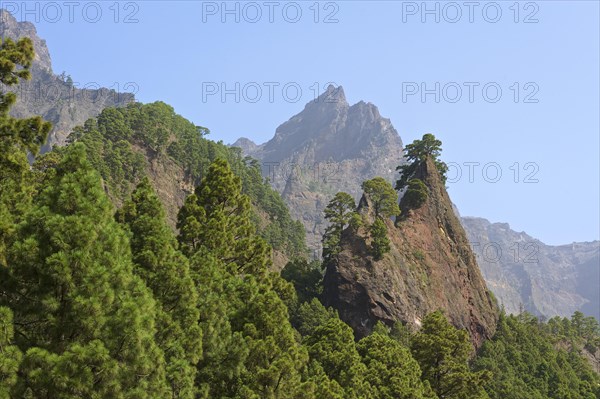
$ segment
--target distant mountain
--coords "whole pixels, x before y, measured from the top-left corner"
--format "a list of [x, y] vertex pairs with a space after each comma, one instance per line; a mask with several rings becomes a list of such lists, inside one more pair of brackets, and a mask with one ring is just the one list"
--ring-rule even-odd
[[515, 232], [507, 223], [491, 223], [484, 218], [463, 217], [462, 222], [467, 232], [474, 251], [477, 255], [479, 265], [488, 285], [507, 312], [518, 313], [521, 308], [538, 315], [551, 316], [557, 315], [570, 316], [577, 310], [596, 317], [600, 317], [600, 242], [596, 241], [557, 246], [547, 245], [523, 232]]
[[[453, 324], [468, 331], [474, 344], [478, 347], [494, 333], [498, 316], [498, 308], [486, 286], [460, 221], [454, 213], [451, 202], [433, 161], [429, 159], [420, 165], [414, 175], [427, 186], [429, 194], [425, 203], [417, 209], [402, 209], [403, 216], [394, 224], [390, 219], [386, 221], [391, 250], [380, 260], [374, 259], [368, 251], [370, 239], [367, 227], [360, 228], [357, 234], [351, 226], [343, 232], [341, 242], [342, 251], [335, 259], [328, 263], [325, 276], [323, 298], [326, 304], [338, 310], [341, 318], [353, 327], [358, 336], [366, 336], [379, 320], [391, 326], [396, 320], [417, 327], [424, 316], [441, 308]], [[375, 218], [367, 196], [360, 200], [359, 211], [369, 226]]]
[[[361, 102], [351, 106], [347, 103], [343, 88], [330, 86], [318, 99], [307, 104], [303, 111], [278, 127], [273, 138], [260, 146], [243, 137], [232, 145], [240, 147], [245, 154], [254, 157], [263, 162], [263, 175], [269, 177], [273, 186], [281, 193], [293, 216], [302, 221], [306, 229], [308, 246], [320, 255], [321, 238], [326, 226], [322, 212], [325, 206], [337, 191], [346, 191], [359, 200], [361, 193], [360, 182], [380, 175], [393, 183], [396, 179], [395, 167], [402, 162], [402, 141], [389, 119], [383, 118], [373, 104]], [[600, 314], [599, 242], [573, 244], [566, 246], [549, 246], [523, 233], [514, 232], [505, 224], [492, 224], [483, 219], [466, 217], [461, 219], [488, 285], [508, 312], [517, 313], [521, 308], [536, 314], [570, 316], [576, 309], [599, 318]], [[538, 248], [538, 263], [524, 264], [524, 259], [532, 254], [533, 248]], [[494, 263], [494, 249], [501, 246], [502, 256]], [[519, 246], [519, 258], [516, 262], [513, 254], [515, 245]], [[454, 213], [459, 217], [458, 211], [454, 206]], [[525, 246], [532, 243], [538, 247]]]
[[290, 208], [292, 215], [302, 222], [306, 228], [307, 244], [319, 254], [321, 237], [326, 226], [322, 211], [334, 193], [345, 190], [359, 200], [361, 193], [360, 184], [365, 180], [379, 175], [391, 181], [395, 180], [396, 173], [395, 169], [402, 159], [402, 141], [389, 120], [381, 116], [376, 106], [362, 101], [351, 106], [347, 102], [343, 88], [330, 86], [321, 96], [307, 104], [303, 111], [278, 127], [273, 138], [260, 146], [243, 137], [232, 145], [242, 148], [243, 152], [262, 161], [264, 175], [269, 177], [273, 186], [281, 193]]
[[119, 93], [114, 90], [103, 88], [94, 89], [97, 85], [93, 82], [81, 83], [82, 89], [76, 88], [66, 75], [58, 75], [53, 72], [51, 58], [45, 41], [38, 36], [35, 26], [29, 22], [18, 22], [10, 12], [0, 9], [0, 33], [3, 39], [8, 38], [15, 40], [25, 37], [29, 38], [33, 41], [35, 52], [35, 58], [31, 68], [32, 79], [10, 88], [0, 87], [1, 90], [17, 92], [17, 102], [10, 112], [15, 117], [22, 118], [34, 115], [40, 115], [46, 120], [52, 122], [53, 128], [49, 136], [47, 145], [44, 150], [48, 150], [54, 144], [63, 145], [67, 136], [75, 126], [82, 125], [88, 118], [97, 116], [105, 107], [123, 106], [135, 100], [133, 94], [127, 93]]

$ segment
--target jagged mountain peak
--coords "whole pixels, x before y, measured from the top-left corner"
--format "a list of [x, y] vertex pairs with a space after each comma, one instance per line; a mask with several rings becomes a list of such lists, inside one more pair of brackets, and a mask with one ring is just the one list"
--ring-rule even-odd
[[274, 137], [264, 145], [259, 156], [267, 161], [277, 161], [295, 156], [303, 162], [316, 162], [331, 160], [339, 162], [344, 160], [362, 158], [377, 148], [388, 147], [391, 152], [401, 150], [402, 143], [398, 134], [391, 124], [390, 120], [382, 117], [375, 105], [362, 101], [351, 106], [348, 103], [342, 86], [335, 87], [331, 85], [317, 99], [309, 102], [303, 110], [278, 127]]
[[284, 197], [291, 209], [293, 215], [305, 224], [308, 244], [318, 252], [322, 234], [326, 225], [322, 212], [327, 203], [337, 191], [346, 191], [359, 200], [361, 191], [360, 186], [362, 181], [381, 175], [392, 183], [396, 178], [396, 167], [402, 160], [403, 147], [400, 137], [389, 119], [383, 118], [375, 105], [362, 101], [350, 106], [347, 101], [343, 87], [330, 85], [318, 98], [306, 104], [303, 110], [278, 127], [273, 138], [264, 144], [254, 147], [244, 140], [239, 140], [234, 145], [242, 148], [243, 152], [265, 162], [264, 174], [269, 177], [271, 183]]
[[323, 104], [323, 103], [328, 104], [338, 104], [347, 105], [348, 103], [346, 99], [345, 92], [342, 85], [336, 87], [332, 84], [329, 84], [324, 93], [323, 92], [315, 102]]
[[239, 139], [234, 142], [231, 146], [232, 147], [237, 147], [241, 148], [244, 153], [249, 154], [253, 153], [257, 149], [258, 145], [253, 141], [250, 139], [244, 137], [240, 137]]
[[26, 21], [20, 22], [8, 11], [4, 9], [0, 9], [0, 34], [2, 38], [9, 38], [15, 40], [25, 37], [27, 37], [31, 39], [33, 43], [35, 52], [35, 56], [32, 68], [38, 68], [48, 73], [52, 73], [52, 68], [50, 54], [45, 40], [42, 39], [38, 36], [37, 31], [33, 23]]

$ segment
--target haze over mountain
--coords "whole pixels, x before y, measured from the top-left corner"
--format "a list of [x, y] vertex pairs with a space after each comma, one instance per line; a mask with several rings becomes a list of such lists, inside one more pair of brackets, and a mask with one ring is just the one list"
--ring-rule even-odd
[[[381, 116], [376, 106], [362, 101], [352, 105], [347, 103], [343, 88], [330, 86], [317, 100], [309, 102], [304, 110], [276, 129], [275, 137], [260, 146], [247, 139], [240, 139], [233, 145], [241, 147], [246, 154], [263, 161], [263, 174], [271, 179], [271, 183], [283, 196], [293, 217], [302, 221], [306, 229], [308, 246], [318, 255], [321, 249], [320, 240], [326, 226], [322, 212], [330, 198], [338, 191], [346, 191], [358, 200], [361, 194], [360, 182], [375, 176], [383, 176], [392, 183], [396, 178], [395, 168], [402, 160], [402, 140], [389, 120]], [[599, 316], [598, 241], [557, 246], [549, 246], [524, 234], [512, 231], [504, 224], [490, 224], [485, 220], [461, 218], [471, 242], [482, 244], [473, 246], [484, 277], [501, 304], [510, 312], [518, 312], [521, 307], [536, 314], [569, 316], [574, 310], [581, 310], [588, 314]], [[10, 89], [18, 94], [17, 102], [10, 113], [17, 117], [40, 115], [54, 124], [46, 149], [55, 144], [63, 145], [72, 128], [99, 114], [105, 107], [125, 105], [135, 100], [132, 95], [107, 89], [79, 89], [72, 86], [67, 76], [54, 74], [51, 58], [45, 41], [38, 36], [34, 25], [28, 22], [19, 22], [8, 12], [0, 9], [0, 31], [4, 36], [13, 38], [28, 37], [32, 39], [36, 55], [31, 68], [32, 80]], [[524, 263], [523, 255], [530, 254], [523, 248], [516, 262], [513, 254], [516, 243], [537, 245], [539, 263]], [[501, 246], [502, 256], [494, 263], [490, 245], [484, 245], [491, 241]], [[165, 193], [165, 197], [181, 199], [180, 186], [173, 194]]]
[[578, 310], [598, 318], [600, 310], [600, 245], [599, 241], [575, 243], [558, 246], [547, 245], [523, 232], [516, 232], [506, 223], [490, 223], [487, 219], [472, 217], [463, 217], [462, 222], [468, 234], [473, 250], [477, 255], [478, 263], [490, 289], [494, 292], [500, 304], [504, 306], [507, 312], [517, 313], [524, 308], [533, 314], [549, 316], [555, 315], [568, 316]]
[[347, 102], [343, 88], [329, 86], [325, 92], [305, 106], [304, 110], [278, 127], [273, 139], [259, 146], [244, 137], [232, 145], [242, 147], [246, 154], [262, 161], [264, 174], [270, 179], [273, 186], [282, 194], [294, 217], [302, 221], [306, 228], [307, 244], [320, 254], [320, 243], [326, 224], [323, 217], [323, 210], [332, 196], [338, 191], [346, 191], [358, 199], [362, 192], [360, 186], [363, 181], [374, 176], [381, 176], [391, 181], [397, 176], [396, 168], [402, 157], [402, 141], [389, 120], [381, 116], [376, 106], [370, 103], [360, 102], [351, 106]]
[[4, 86], [3, 90], [14, 91], [17, 95], [17, 101], [11, 110], [11, 115], [20, 118], [36, 115], [40, 115], [46, 120], [52, 123], [53, 127], [48, 139], [47, 145], [42, 151], [47, 151], [53, 144], [64, 145], [67, 136], [75, 126], [81, 125], [88, 119], [97, 115], [106, 107], [123, 106], [135, 100], [131, 93], [119, 93], [114, 90], [100, 87], [93, 82], [89, 82], [78, 88], [67, 75], [58, 75], [53, 71], [51, 58], [45, 40], [39, 37], [35, 27], [30, 21], [18, 22], [12, 14], [4, 9], [0, 9], [0, 34], [4, 37], [16, 40], [23, 37], [29, 37], [34, 43], [35, 57], [30, 69], [31, 79], [8, 89]]
[[[274, 185], [277, 167], [284, 178], [280, 188], [299, 212], [317, 213], [315, 198], [327, 201], [322, 260], [308, 260], [304, 223], [292, 219], [287, 204], [263, 175], [260, 161], [209, 136], [212, 123], [190, 122], [164, 101], [116, 103], [72, 129], [66, 139], [55, 130], [52, 147], [39, 154], [53, 125], [40, 117], [16, 118], [8, 114], [17, 97], [0, 87], [0, 398], [357, 399], [600, 399], [600, 323], [578, 311], [569, 318], [554, 317], [546, 321], [528, 312], [507, 316], [487, 286], [445, 184], [446, 166], [441, 162], [442, 142], [430, 133], [406, 146], [398, 187], [407, 187], [400, 201], [392, 184], [403, 146], [397, 133], [372, 104], [348, 105], [342, 90], [328, 87], [324, 96], [279, 129], [276, 138], [263, 147], [242, 139], [245, 150], [263, 154]], [[31, 39], [0, 41], [0, 83], [11, 86], [28, 77], [35, 54]], [[36, 99], [66, 127], [93, 110], [79, 97], [68, 98], [60, 87], [57, 102], [41, 94]], [[594, 277], [594, 246], [578, 259], [584, 267], [562, 261], [539, 290], [553, 289], [562, 274], [579, 291], [579, 281]], [[193, 35], [164, 35], [163, 23], [153, 29], [173, 44], [162, 45], [147, 37], [132, 41], [153, 61], [174, 63], [168, 53]], [[130, 37], [106, 38], [115, 31], [98, 26], [103, 45], [78, 39], [83, 51], [94, 52], [126, 42]], [[146, 65], [131, 53], [107, 59], [111, 73]], [[478, 223], [477, 237], [514, 239], [507, 227]], [[329, 201], [331, 190], [359, 184], [361, 177], [376, 173], [386, 176], [362, 181], [359, 206], [349, 193], [338, 193]], [[545, 310], [534, 289], [521, 289], [518, 272], [515, 296], [529, 294], [532, 305]], [[69, 62], [98, 66], [63, 43]], [[46, 90], [51, 67], [30, 83]], [[210, 42], [226, 46], [229, 38], [212, 29]], [[157, 84], [161, 95], [171, 99], [160, 83], [173, 86], [173, 73]], [[59, 84], [76, 94], [72, 80], [62, 73]], [[23, 112], [38, 111], [24, 93]], [[577, 306], [589, 306], [585, 293], [571, 302]], [[175, 76], [189, 78], [182, 65], [191, 65], [187, 56]], [[246, 72], [246, 64], [230, 63], [236, 73]], [[59, 6], [53, 3], [35, 3], [36, 10]], [[358, 55], [362, 45], [344, 37]], [[118, 18], [120, 3], [109, 5]], [[220, 57], [205, 57], [217, 66]], [[372, 37], [366, 49], [374, 55]], [[278, 163], [280, 155], [294, 164]], [[264, 65], [267, 58], [253, 58]], [[565, 259], [574, 255], [566, 248]]]
[[[389, 120], [380, 115], [375, 105], [363, 102], [350, 106], [346, 100], [343, 88], [330, 86], [316, 101], [309, 102], [302, 111], [278, 127], [273, 138], [260, 146], [245, 137], [232, 144], [241, 148], [245, 154], [261, 160], [263, 164], [263, 174], [271, 179], [271, 183], [282, 195], [293, 215], [303, 222], [306, 229], [308, 246], [318, 255], [321, 250], [321, 238], [326, 226], [322, 210], [337, 191], [346, 191], [358, 200], [361, 194], [360, 182], [380, 175], [392, 183], [398, 178], [395, 169], [402, 161], [402, 140]], [[463, 217], [461, 219], [488, 285], [508, 313], [517, 313], [522, 309], [544, 316], [568, 316], [578, 310], [597, 317], [600, 312], [598, 297], [600, 289], [600, 242], [578, 243], [562, 246], [549, 246], [527, 235], [510, 230], [507, 224], [492, 224], [481, 218]], [[519, 256], [514, 258], [515, 247], [520, 247]], [[497, 247], [501, 256], [493, 255]]]

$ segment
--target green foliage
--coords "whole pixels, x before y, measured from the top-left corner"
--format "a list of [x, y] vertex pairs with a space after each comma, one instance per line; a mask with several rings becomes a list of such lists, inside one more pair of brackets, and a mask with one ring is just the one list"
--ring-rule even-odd
[[127, 236], [113, 220], [113, 208], [104, 193], [98, 176], [87, 161], [82, 146], [75, 146], [67, 151], [48, 184], [35, 200], [33, 206], [17, 229], [14, 242], [8, 252], [9, 270], [0, 282], [0, 303], [11, 308], [14, 314], [15, 341], [25, 354], [15, 389], [15, 396], [62, 397], [134, 396], [140, 398], [159, 397], [170, 394], [164, 380], [165, 366], [162, 352], [154, 340], [155, 302], [145, 284], [133, 274]]
[[439, 310], [426, 316], [423, 321], [421, 330], [413, 337], [411, 349], [414, 357], [420, 365], [422, 372], [422, 378], [430, 383], [433, 390], [439, 398], [458, 398], [462, 399], [481, 398], [487, 398], [482, 386], [489, 376], [485, 371], [473, 372], [469, 369], [468, 360], [473, 350], [466, 331], [457, 329], [451, 325]]
[[257, 275], [265, 274], [267, 266], [270, 262], [270, 249], [262, 239], [254, 234], [255, 228], [250, 219], [251, 210], [249, 197], [241, 192], [241, 179], [233, 174], [226, 160], [218, 159], [211, 165], [207, 174], [196, 189], [195, 194], [189, 196], [179, 212], [177, 226], [180, 232], [179, 237], [183, 252], [190, 256], [200, 251], [209, 252], [227, 266], [229, 273], [245, 272]]
[[390, 251], [390, 241], [387, 235], [388, 231], [385, 222], [380, 218], [376, 218], [370, 228], [371, 240], [371, 253], [376, 261], [382, 259], [383, 255]]
[[[591, 367], [578, 353], [576, 348], [565, 341], [568, 336], [575, 338], [577, 333], [571, 335], [577, 328], [566, 318], [564, 324], [557, 318], [545, 325], [532, 316], [527, 314], [516, 316], [501, 315], [495, 337], [484, 344], [474, 366], [475, 370], [486, 370], [495, 376], [486, 385], [486, 389], [491, 399], [501, 398], [514, 399], [526, 397], [531, 398], [552, 398], [590, 399], [600, 397], [600, 377], [592, 371]], [[563, 336], [563, 331], [557, 331], [558, 325], [566, 326], [567, 334]], [[575, 324], [583, 319], [577, 314]]]
[[22, 353], [16, 346], [12, 344], [14, 333], [12, 312], [8, 309], [4, 307], [0, 307], [0, 399], [9, 399], [11, 390], [17, 381], [17, 373], [22, 357]]
[[294, 285], [298, 300], [302, 303], [313, 299], [319, 297], [322, 291], [322, 282], [323, 276], [320, 262], [316, 261], [309, 262], [305, 259], [295, 259], [287, 264], [281, 272], [281, 277]]
[[333, 380], [343, 387], [345, 392], [344, 398], [374, 398], [371, 387], [364, 379], [366, 368], [362, 361], [355, 345], [352, 329], [347, 325], [337, 318], [330, 318], [312, 332], [305, 340], [311, 359], [318, 363], [329, 379]]
[[334, 259], [341, 250], [340, 243], [343, 230], [352, 222], [356, 226], [356, 205], [352, 196], [344, 192], [338, 192], [325, 208], [324, 212], [324, 216], [330, 223], [325, 232], [323, 239], [323, 251], [324, 265]]
[[177, 242], [172, 231], [166, 224], [164, 210], [148, 179], [144, 178], [117, 214], [117, 218], [130, 233], [135, 273], [140, 276], [151, 290], [159, 306], [157, 313], [157, 333], [156, 340], [164, 351], [167, 364], [167, 378], [174, 396], [180, 398], [194, 398], [195, 366], [201, 357], [201, 332], [199, 326], [199, 312], [197, 308], [198, 299], [195, 285], [191, 277], [188, 260], [177, 249]]
[[330, 308], [326, 309], [318, 299], [314, 298], [309, 301], [302, 303], [293, 317], [293, 324], [302, 336], [309, 336], [315, 331], [317, 327], [324, 325], [329, 320], [333, 318], [338, 318], [337, 313]]
[[428, 189], [421, 179], [412, 178], [408, 183], [408, 187], [402, 199], [401, 203], [403, 207], [405, 206], [410, 209], [417, 209], [421, 207], [426, 201], [428, 197]]
[[[99, 173], [109, 189], [109, 193], [118, 199], [125, 199], [144, 175], [146, 166], [146, 162], [142, 154], [134, 150], [130, 142], [132, 134], [126, 123], [122, 110], [112, 109], [107, 109], [102, 112], [97, 121], [92, 119], [85, 122], [83, 126], [76, 127], [69, 137], [69, 141], [78, 141], [85, 146], [88, 160]], [[54, 152], [61, 152], [61, 149], [55, 149]]]
[[428, 133], [423, 135], [422, 140], [414, 140], [413, 143], [406, 145], [404, 150], [407, 163], [403, 165], [398, 166], [397, 169], [400, 173], [400, 178], [396, 183], [396, 190], [401, 190], [405, 188], [413, 177], [417, 169], [427, 158], [431, 158], [435, 165], [444, 183], [446, 181], [447, 165], [438, 159], [441, 154], [441, 148], [442, 142], [433, 135]]
[[[100, 173], [109, 189], [110, 195], [119, 202], [125, 200], [133, 189], [149, 169], [156, 167], [156, 163], [174, 163], [184, 170], [184, 180], [198, 185], [207, 172], [211, 163], [218, 158], [227, 160], [235, 174], [241, 178], [243, 192], [249, 196], [254, 208], [253, 213], [265, 214], [268, 224], [260, 233], [274, 249], [282, 251], [291, 258], [306, 255], [305, 236], [304, 228], [300, 222], [293, 221], [283, 201], [262, 176], [260, 166], [255, 160], [242, 156], [239, 148], [227, 147], [223, 143], [210, 141], [204, 137], [208, 134], [208, 129], [196, 126], [174, 112], [173, 108], [162, 102], [149, 104], [133, 103], [124, 108], [107, 108], [97, 118], [86, 121], [83, 127], [75, 128], [69, 137], [70, 142], [78, 141], [85, 144], [89, 160]], [[262, 220], [256, 215], [251, 216], [257, 226]]]
[[566, 318], [555, 317], [548, 320], [547, 327], [549, 332], [559, 340], [568, 341], [572, 346], [585, 348], [590, 353], [595, 354], [600, 348], [600, 326], [598, 322], [595, 318], [590, 316], [586, 317], [582, 312], [575, 311], [570, 320]]
[[352, 228], [354, 232], [357, 232], [363, 225], [364, 224], [362, 216], [358, 213], [357, 212], [353, 212], [350, 219], [349, 224], [351, 228]]
[[326, 219], [339, 231], [343, 230], [347, 226], [356, 207], [356, 205], [353, 197], [347, 193], [343, 192], [338, 192], [325, 208], [324, 213]]
[[424, 384], [421, 380], [421, 371], [417, 362], [413, 359], [409, 350], [385, 333], [374, 331], [371, 335], [361, 340], [358, 344], [358, 351], [366, 367], [366, 371], [364, 377], [373, 389], [373, 397], [384, 399], [410, 399], [435, 398], [428, 384]]
[[[17, 119], [10, 116], [9, 112], [16, 99], [16, 94], [9, 92], [0, 92], [0, 268], [6, 265], [6, 248], [14, 231], [13, 227], [16, 222], [27, 210], [34, 192], [34, 184], [27, 157], [28, 153], [36, 155], [39, 150], [51, 128], [50, 124], [44, 121], [38, 116], [25, 119]], [[34, 57], [33, 44], [29, 38], [23, 38], [15, 43], [10, 39], [0, 40], [0, 82], [7, 86], [15, 85], [22, 79], [29, 79], [30, 75], [29, 68]]]
[[387, 218], [400, 215], [400, 210], [397, 201], [397, 194], [389, 183], [383, 177], [376, 177], [362, 183], [362, 188], [365, 194], [371, 201], [376, 218], [377, 217]]
[[198, 366], [197, 383], [200, 397], [295, 398], [301, 387], [300, 371], [306, 364], [308, 357], [289, 321], [288, 309], [272, 287], [281, 285], [276, 279], [281, 278], [267, 273], [270, 260], [270, 250], [261, 238], [256, 235], [250, 219], [250, 204], [248, 196], [242, 194], [240, 178], [234, 175], [226, 161], [217, 159], [212, 165], [194, 194], [188, 198], [178, 217], [179, 238], [185, 253], [192, 257], [192, 273], [199, 291], [200, 324], [203, 334], [203, 357]]

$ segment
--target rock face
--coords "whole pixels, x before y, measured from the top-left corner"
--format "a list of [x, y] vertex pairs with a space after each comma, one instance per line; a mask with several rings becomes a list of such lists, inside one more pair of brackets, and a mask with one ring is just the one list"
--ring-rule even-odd
[[[240, 139], [234, 145], [242, 148], [244, 153], [263, 161], [263, 173], [270, 178], [272, 185], [282, 194], [293, 216], [302, 221], [306, 229], [308, 246], [320, 255], [321, 238], [326, 226], [322, 212], [327, 203], [337, 191], [345, 191], [360, 199], [360, 182], [381, 175], [393, 183], [396, 178], [395, 167], [402, 162], [402, 142], [389, 120], [382, 118], [374, 105], [361, 102], [353, 106], [348, 105], [342, 88], [330, 87], [319, 99], [306, 105], [305, 109], [278, 128], [273, 139], [259, 146], [247, 139]], [[460, 218], [489, 287], [508, 312], [517, 313], [522, 309], [549, 317], [556, 315], [570, 316], [576, 309], [599, 318], [600, 273], [599, 242], [583, 243], [555, 247], [546, 245], [522, 233], [513, 232], [506, 224], [491, 224], [484, 219], [467, 217], [461, 218], [454, 206], [455, 214]], [[524, 264], [532, 255], [537, 250], [537, 263]], [[501, 256], [496, 262], [493, 251], [500, 246]], [[515, 251], [518, 247], [518, 255], [515, 262]]]
[[48, 142], [43, 151], [47, 151], [54, 144], [62, 145], [74, 126], [81, 125], [88, 119], [96, 116], [106, 107], [122, 106], [135, 100], [131, 93], [118, 93], [114, 90], [99, 87], [93, 82], [81, 83], [82, 89], [77, 88], [64, 76], [53, 74], [50, 55], [45, 41], [39, 37], [33, 24], [29, 22], [18, 22], [7, 10], [0, 10], [0, 32], [3, 38], [9, 38], [15, 40], [25, 37], [30, 38], [33, 42], [36, 55], [31, 68], [31, 80], [10, 88], [0, 87], [4, 91], [14, 91], [17, 95], [17, 101], [11, 110], [12, 115], [19, 118], [40, 115], [46, 120], [52, 122], [53, 128], [48, 138]]
[[336, 192], [346, 191], [358, 200], [361, 192], [360, 185], [363, 181], [380, 175], [392, 183], [396, 178], [396, 167], [402, 159], [402, 141], [389, 120], [381, 116], [376, 106], [362, 101], [351, 106], [347, 102], [343, 88], [330, 86], [320, 97], [306, 105], [303, 111], [278, 127], [274, 137], [266, 143], [258, 146], [244, 137], [232, 145], [243, 148], [244, 153], [262, 161], [264, 175], [269, 177], [272, 184], [282, 195], [289, 207], [293, 217], [304, 223], [309, 247], [320, 253], [321, 238], [326, 226], [322, 211]]
[[600, 317], [600, 242], [596, 241], [557, 246], [550, 246], [524, 233], [511, 230], [507, 223], [491, 223], [483, 218], [463, 217], [462, 222], [466, 229], [483, 274], [490, 288], [508, 313], [518, 313], [522, 308], [534, 314], [549, 317], [557, 315], [568, 317], [578, 310], [595, 317]]
[[[493, 335], [498, 315], [498, 308], [487, 288], [459, 219], [454, 214], [451, 202], [433, 162], [429, 161], [421, 165], [416, 176], [424, 182], [430, 191], [426, 203], [417, 210], [402, 209], [404, 215], [395, 224], [390, 220], [386, 221], [392, 250], [377, 262], [369, 253], [370, 238], [364, 227], [356, 234], [349, 228], [345, 230], [342, 239], [342, 250], [336, 262], [327, 265], [325, 277], [323, 298], [326, 304], [338, 310], [341, 318], [353, 327], [358, 337], [368, 334], [378, 320], [391, 326], [396, 320], [418, 328], [422, 318], [429, 313], [441, 308], [453, 324], [468, 331], [475, 346], [479, 347], [483, 340]], [[367, 198], [362, 198], [359, 209], [368, 223], [372, 223], [373, 219]]]

